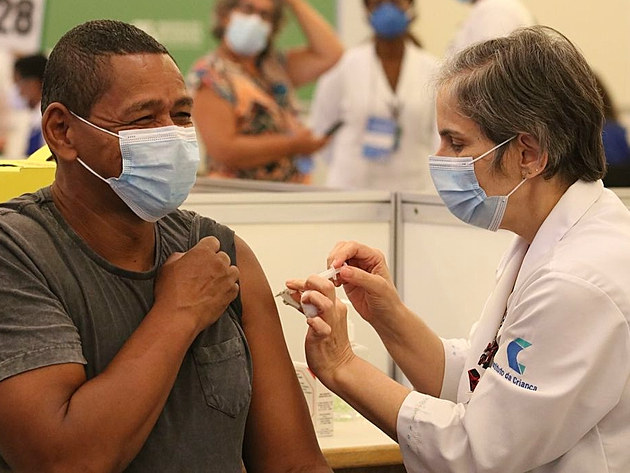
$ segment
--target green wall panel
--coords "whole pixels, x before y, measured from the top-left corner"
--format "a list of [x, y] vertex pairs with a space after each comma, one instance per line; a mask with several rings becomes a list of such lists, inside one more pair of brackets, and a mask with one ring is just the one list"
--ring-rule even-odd
[[[63, 34], [76, 25], [92, 19], [115, 19], [133, 23], [152, 34], [168, 48], [184, 74], [188, 71], [195, 59], [201, 56], [217, 44], [210, 34], [210, 21], [214, 0], [204, 1], [185, 0], [181, 1], [149, 0], [49, 0], [46, 3], [46, 13], [44, 21], [42, 40], [45, 51], [49, 51]], [[288, 15], [288, 19], [277, 41], [280, 48], [303, 44], [305, 40], [295, 19]], [[311, 4], [334, 25], [336, 24], [336, 0], [311, 0]], [[301, 88], [299, 94], [302, 99], [309, 100], [313, 84]]]

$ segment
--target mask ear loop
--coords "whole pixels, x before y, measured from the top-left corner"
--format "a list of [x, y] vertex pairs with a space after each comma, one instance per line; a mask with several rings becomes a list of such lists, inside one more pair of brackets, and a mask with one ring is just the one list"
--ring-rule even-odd
[[119, 135], [115, 133], [100, 127], [81, 117], [73, 112], [73, 111], [69, 110], [70, 113], [75, 117], [86, 124], [103, 132], [107, 133], [120, 139]]
[[525, 176], [524, 175], [522, 179], [513, 190], [506, 195], [506, 198], [508, 198], [529, 179]]
[[496, 211], [491, 224], [488, 229], [492, 231], [496, 231], [500, 224], [508, 201], [510, 196], [528, 180], [527, 177], [524, 176], [522, 180], [516, 186], [513, 190], [503, 197], [499, 197], [499, 204]]
[[93, 174], [95, 176], [101, 180], [106, 183], [108, 183], [108, 180], [104, 178], [97, 173], [86, 164], [81, 158], [77, 156], [76, 158], [79, 163], [87, 170]]
[[519, 135], [515, 135], [511, 137], [500, 143], [478, 157], [473, 159], [470, 163], [473, 163], [483, 158], [488, 155], [502, 146], [506, 144], [518, 136]]
[[[70, 114], [71, 114], [78, 119], [88, 125], [99, 130], [109, 134], [116, 137], [120, 139], [119, 135], [110, 131], [100, 127], [81, 117], [69, 109]], [[108, 180], [104, 178], [97, 173], [84, 162], [81, 158], [77, 156], [76, 158], [79, 163], [87, 170], [104, 182], [108, 184]]]

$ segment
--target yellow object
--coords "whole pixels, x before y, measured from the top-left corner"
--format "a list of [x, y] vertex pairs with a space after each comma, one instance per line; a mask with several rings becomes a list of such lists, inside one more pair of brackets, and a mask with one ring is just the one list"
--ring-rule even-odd
[[50, 151], [46, 145], [34, 153], [27, 160], [6, 160], [0, 159], [0, 203], [22, 194], [35, 191], [52, 183], [54, 179], [56, 167], [56, 163], [52, 160]]
[[29, 156], [27, 160], [30, 162], [50, 162], [55, 163], [52, 159], [52, 155], [47, 145], [44, 145], [39, 149]]

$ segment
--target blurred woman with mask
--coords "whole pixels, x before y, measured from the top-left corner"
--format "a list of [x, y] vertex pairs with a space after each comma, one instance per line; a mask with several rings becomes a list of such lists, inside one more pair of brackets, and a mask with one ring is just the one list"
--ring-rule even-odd
[[[196, 62], [188, 81], [194, 96], [193, 117], [208, 155], [207, 167], [210, 176], [306, 183], [310, 181], [308, 156], [328, 142], [325, 137], [317, 137], [299, 121], [294, 89], [316, 79], [340, 58], [343, 50], [332, 29], [320, 15], [304, 0], [218, 0], [215, 6], [213, 35], [221, 42], [216, 50]], [[294, 48], [282, 53], [274, 49], [273, 42], [282, 24], [285, 5], [291, 9], [307, 40], [306, 46]]]
[[435, 127], [434, 97], [428, 82], [437, 64], [436, 59], [420, 47], [419, 41], [408, 32], [415, 15], [413, 0], [384, 1], [380, 0], [364, 0], [365, 10], [374, 34], [373, 39], [348, 50], [338, 64], [322, 77], [318, 82], [311, 109], [311, 122], [315, 131], [321, 133], [338, 121], [345, 123], [334, 136], [330, 146], [323, 150], [323, 159], [328, 163], [327, 186], [343, 188], [364, 188], [434, 192], [426, 157], [437, 148], [438, 137]]

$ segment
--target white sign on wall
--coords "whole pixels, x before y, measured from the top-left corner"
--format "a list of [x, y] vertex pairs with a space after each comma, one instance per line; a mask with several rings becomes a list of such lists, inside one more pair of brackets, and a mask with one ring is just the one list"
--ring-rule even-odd
[[204, 21], [198, 20], [172, 19], [138, 19], [130, 22], [135, 26], [141, 29], [164, 45], [170, 50], [202, 47], [206, 38], [206, 26]]
[[22, 54], [29, 54], [37, 52], [41, 49], [41, 42], [45, 4], [45, 0], [0, 0], [0, 49]]

